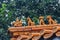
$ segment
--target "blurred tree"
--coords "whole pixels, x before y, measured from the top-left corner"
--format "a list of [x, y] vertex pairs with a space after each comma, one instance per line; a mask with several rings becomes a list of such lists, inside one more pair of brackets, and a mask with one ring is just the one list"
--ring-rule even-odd
[[[38, 16], [39, 17], [40, 16], [44, 16], [45, 17], [44, 20], [47, 24], [46, 17], [46, 16], [51, 15], [53, 18], [54, 19], [58, 21], [59, 24], [60, 22], [60, 1], [58, 0], [0, 0], [0, 40], [9, 40], [9, 36], [10, 37], [7, 30], [9, 30], [7, 29], [11, 26], [11, 22], [15, 21], [16, 17], [21, 17], [19, 18], [23, 21], [23, 25], [27, 25], [26, 21], [25, 23], [27, 17], [29, 16], [37, 25], [39, 22]], [[59, 2], [58, 3], [58, 1], [59, 1]]]

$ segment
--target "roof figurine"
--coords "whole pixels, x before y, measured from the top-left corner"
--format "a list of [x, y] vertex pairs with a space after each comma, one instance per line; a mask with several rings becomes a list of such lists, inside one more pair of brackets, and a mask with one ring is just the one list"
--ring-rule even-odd
[[27, 18], [28, 22], [28, 26], [32, 26], [36, 24], [33, 22], [32, 21], [30, 18], [30, 17]]
[[30, 17], [28, 17], [27, 20], [28, 22], [28, 26], [31, 26], [32, 19], [31, 21]]
[[[40, 25], [35, 25], [35, 24], [29, 17], [27, 18], [28, 24], [28, 26], [23, 26], [22, 28], [22, 20], [19, 20], [18, 17], [14, 23], [14, 27], [11, 27], [7, 30], [9, 30], [10, 33], [11, 31], [12, 36], [11, 40], [31, 40], [29, 39], [34, 40], [40, 40], [38, 39], [42, 40], [39, 38], [43, 37], [44, 39], [48, 39], [52, 37], [53, 35], [57, 35], [55, 36], [60, 37], [60, 24], [58, 24], [53, 20], [51, 16], [47, 16], [47, 17], [49, 24], [46, 25], [44, 21], [44, 17], [42, 16], [39, 17], [40, 23]], [[51, 24], [51, 25], [50, 26], [50, 24]], [[56, 26], [56, 24], [57, 24], [57, 25]]]
[[39, 19], [40, 19], [40, 23], [38, 24], [42, 25], [45, 25], [44, 21], [44, 17], [42, 16], [40, 16]]
[[22, 25], [22, 21], [17, 18], [19, 17], [17, 17], [15, 22], [13, 23], [14, 27], [21, 27]]
[[14, 27], [18, 27], [17, 26], [19, 22], [19, 20], [17, 16], [15, 23], [14, 21], [13, 25]]
[[52, 18], [50, 15], [48, 16], [47, 17], [49, 24], [57, 24]]

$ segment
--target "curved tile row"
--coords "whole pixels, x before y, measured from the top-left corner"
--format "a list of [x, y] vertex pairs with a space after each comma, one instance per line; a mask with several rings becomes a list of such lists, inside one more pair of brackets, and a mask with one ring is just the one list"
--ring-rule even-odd
[[[19, 27], [16, 28], [16, 27], [13, 27], [8, 30], [11, 31], [13, 33], [13, 36], [21, 36], [20, 39], [27, 39], [28, 40], [28, 39], [37, 40], [40, 39], [43, 36], [44, 39], [47, 39], [50, 38], [53, 34], [56, 34], [56, 36], [60, 36], [60, 26], [58, 25], [58, 26], [55, 26], [53, 25], [54, 27], [52, 27], [52, 26], [48, 27], [47, 26], [45, 27], [43, 26], [43, 27], [32, 27], [32, 28], [31, 27], [26, 27], [26, 29], [24, 27], [22, 27], [24, 30], [21, 29], [21, 27], [19, 28]], [[31, 28], [30, 30], [29, 28]], [[14, 28], [15, 28], [15, 29]], [[25, 30], [25, 31], [24, 31]]]

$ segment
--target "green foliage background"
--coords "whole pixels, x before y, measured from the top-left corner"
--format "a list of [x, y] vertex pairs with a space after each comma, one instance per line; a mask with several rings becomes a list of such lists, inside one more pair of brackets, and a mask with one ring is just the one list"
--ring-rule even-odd
[[8, 0], [10, 1], [6, 0], [5, 1], [3, 0], [0, 1], [1, 2], [0, 5], [0, 40], [10, 40], [10, 36], [8, 32], [8, 28], [11, 26], [11, 22], [15, 21], [16, 17], [17, 17], [23, 21], [23, 25], [27, 25], [26, 18], [29, 16], [37, 25], [39, 22], [39, 18], [38, 20], [39, 16], [44, 16], [45, 17], [44, 20], [47, 24], [46, 17], [46, 16], [50, 15], [54, 18], [53, 19], [57, 20], [58, 23], [60, 23], [60, 5], [59, 0]]

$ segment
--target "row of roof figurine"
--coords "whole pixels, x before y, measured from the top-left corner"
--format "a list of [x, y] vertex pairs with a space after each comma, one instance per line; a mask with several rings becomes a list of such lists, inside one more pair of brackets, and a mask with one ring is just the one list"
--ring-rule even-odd
[[[15, 23], [14, 21], [13, 23], [14, 27], [21, 27], [22, 25], [22, 21], [17, 18], [16, 19]], [[49, 24], [57, 24], [57, 22], [53, 20], [51, 16], [50, 15], [48, 16], [47, 17]], [[27, 20], [28, 22], [28, 26], [32, 26], [36, 24], [33, 22], [32, 21], [28, 16]], [[45, 25], [44, 21], [44, 17], [42, 16], [40, 16], [39, 19], [40, 20], [39, 24], [41, 25]]]

